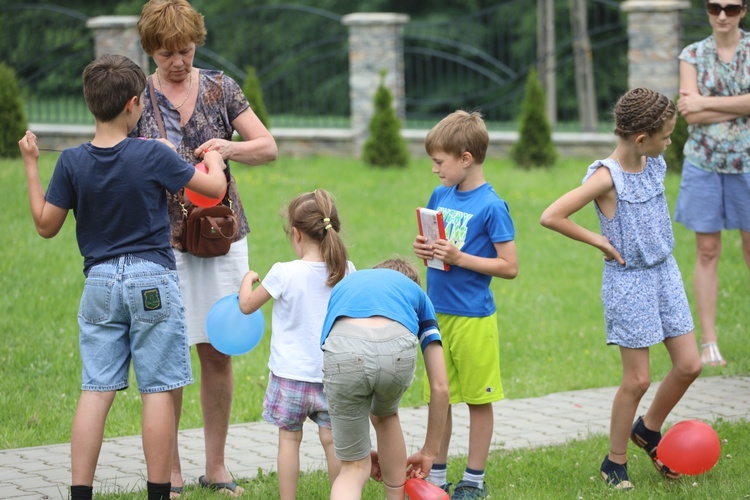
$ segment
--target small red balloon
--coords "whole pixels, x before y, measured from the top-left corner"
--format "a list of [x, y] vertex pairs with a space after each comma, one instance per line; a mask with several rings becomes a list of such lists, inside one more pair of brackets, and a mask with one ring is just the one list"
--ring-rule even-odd
[[441, 488], [423, 479], [415, 478], [411, 478], [406, 481], [405, 488], [406, 494], [410, 500], [449, 500], [449, 495]]
[[[216, 205], [220, 203], [224, 196], [217, 198], [210, 198], [200, 194], [185, 187], [185, 194], [188, 200], [194, 204], [200, 207], [211, 207]], [[195, 168], [207, 174], [208, 169], [204, 162], [201, 162], [197, 164], [196, 163]]]
[[714, 429], [706, 423], [696, 420], [685, 420], [674, 425], [664, 434], [657, 448], [657, 458], [673, 471], [686, 475], [698, 475], [709, 471], [718, 461], [720, 454], [720, 440]]

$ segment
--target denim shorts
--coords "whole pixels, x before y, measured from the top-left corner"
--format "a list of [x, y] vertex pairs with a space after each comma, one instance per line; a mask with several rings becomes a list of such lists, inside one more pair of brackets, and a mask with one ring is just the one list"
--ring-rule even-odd
[[716, 233], [724, 229], [750, 231], [750, 174], [722, 174], [702, 170], [685, 160], [675, 211], [675, 220], [690, 230], [700, 233]]
[[324, 344], [324, 390], [328, 398], [335, 454], [340, 460], [357, 461], [369, 455], [371, 449], [370, 432], [370, 414], [377, 416], [396, 415], [401, 398], [413, 381], [417, 361], [418, 337], [397, 322], [381, 327], [368, 327], [346, 322], [336, 322]]
[[321, 427], [331, 429], [330, 417], [328, 413], [328, 403], [323, 390], [323, 383], [300, 381], [279, 377], [271, 373], [264, 397], [262, 418], [266, 421], [281, 429], [292, 432], [302, 431], [304, 422], [309, 418]]
[[177, 273], [153, 262], [126, 255], [91, 267], [86, 279], [78, 313], [80, 351], [83, 365], [82, 378], [82, 389], [88, 391], [117, 391], [128, 387], [129, 366], [132, 361], [140, 393], [164, 392], [193, 383], [189, 348], [187, 340], [183, 302], [180, 294]]

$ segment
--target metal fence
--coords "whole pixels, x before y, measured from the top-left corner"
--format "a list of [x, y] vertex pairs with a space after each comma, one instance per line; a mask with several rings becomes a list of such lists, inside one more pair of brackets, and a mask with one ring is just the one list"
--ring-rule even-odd
[[[196, 52], [196, 66], [223, 70], [242, 84], [249, 66], [254, 67], [262, 85], [264, 100], [274, 127], [348, 127], [350, 111], [347, 31], [337, 14], [305, 6], [279, 5], [249, 8], [206, 19], [208, 33], [207, 44]], [[406, 128], [428, 126], [455, 109], [481, 108], [491, 126], [512, 128], [520, 109], [527, 73], [536, 63], [536, 8], [529, 8], [529, 0], [503, 0], [496, 5], [461, 18], [411, 22], [404, 27]], [[93, 124], [82, 98], [80, 76], [83, 69], [94, 57], [93, 33], [86, 27], [87, 16], [67, 9], [48, 6], [22, 5], [0, 8], [0, 60], [16, 69], [27, 106], [28, 121], [35, 123]], [[596, 100], [600, 120], [608, 123], [611, 104], [627, 87], [627, 29], [618, 1], [595, 0], [586, 3], [596, 86]], [[556, 13], [556, 70], [558, 129], [578, 120], [574, 76], [573, 43], [567, 2], [558, 2]], [[683, 45], [707, 36], [711, 32], [702, 9], [683, 10]]]

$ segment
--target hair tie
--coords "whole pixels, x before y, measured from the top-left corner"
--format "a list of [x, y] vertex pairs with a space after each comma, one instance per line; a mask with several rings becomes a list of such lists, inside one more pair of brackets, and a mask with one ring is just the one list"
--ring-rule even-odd
[[324, 229], [327, 230], [328, 230], [332, 228], [332, 226], [330, 223], [330, 218], [327, 217], [323, 219], [323, 222], [327, 224], [325, 225]]

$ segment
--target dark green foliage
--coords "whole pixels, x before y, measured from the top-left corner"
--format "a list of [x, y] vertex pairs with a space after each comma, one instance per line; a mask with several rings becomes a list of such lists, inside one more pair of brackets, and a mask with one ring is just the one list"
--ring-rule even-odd
[[551, 166], [556, 162], [557, 152], [551, 136], [551, 128], [545, 113], [545, 95], [535, 69], [531, 69], [527, 82], [520, 120], [519, 140], [511, 148], [510, 155], [517, 165], [525, 168], [538, 167], [542, 166], [547, 167]]
[[[663, 158], [667, 164], [668, 172], [681, 173], [684, 159], [683, 149], [688, 137], [688, 125], [684, 117], [678, 113], [675, 127], [671, 137], [671, 143], [663, 154]], [[680, 98], [677, 95], [675, 102]]]
[[257, 116], [267, 129], [270, 129], [270, 120], [263, 99], [262, 88], [254, 67], [252, 66], [247, 66], [245, 81], [243, 85], [243, 91], [250, 104], [250, 106]]
[[4, 63], [0, 63], [0, 125], [0, 157], [20, 157], [18, 142], [24, 134], [27, 128], [24, 106], [14, 70]]
[[362, 158], [368, 165], [381, 167], [396, 166], [404, 167], [408, 165], [409, 157], [406, 143], [400, 133], [401, 123], [392, 105], [393, 98], [390, 91], [384, 85], [385, 72], [382, 72], [380, 83], [374, 97], [374, 113], [369, 124], [369, 137], [364, 144]]

